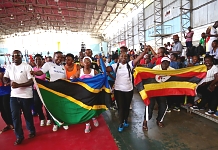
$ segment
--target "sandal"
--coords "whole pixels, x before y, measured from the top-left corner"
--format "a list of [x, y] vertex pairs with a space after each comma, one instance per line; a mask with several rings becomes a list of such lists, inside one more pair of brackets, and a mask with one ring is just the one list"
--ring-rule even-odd
[[4, 127], [1, 131], [0, 129], [0, 134], [11, 129], [11, 127], [9, 126]]
[[148, 131], [147, 122], [148, 121], [144, 121], [143, 124], [143, 129], [147, 131]]

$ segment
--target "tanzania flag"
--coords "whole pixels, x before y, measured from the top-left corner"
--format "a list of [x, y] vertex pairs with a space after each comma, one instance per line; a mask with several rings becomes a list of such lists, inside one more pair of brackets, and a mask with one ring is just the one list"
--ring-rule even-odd
[[197, 66], [180, 69], [174, 70], [154, 70], [146, 68], [138, 67], [135, 69], [134, 76], [135, 79], [134, 82], [143, 100], [146, 105], [149, 105], [150, 101], [149, 100], [150, 97], [167, 96], [172, 95], [184, 95], [195, 96], [196, 92], [195, 91], [196, 88], [198, 83], [206, 76], [207, 68], [203, 65], [199, 65], [201, 66]]
[[[60, 125], [64, 124], [65, 125], [75, 124], [87, 121], [96, 116], [97, 116], [107, 109], [107, 105], [109, 107], [111, 101], [109, 85], [107, 80], [106, 71], [105, 73], [96, 75], [92, 78], [78, 79], [72, 82], [68, 80], [58, 80], [54, 82], [48, 82], [37, 79], [36, 80], [39, 90], [38, 92], [44, 104], [56, 122]], [[101, 67], [105, 70], [105, 66]]]

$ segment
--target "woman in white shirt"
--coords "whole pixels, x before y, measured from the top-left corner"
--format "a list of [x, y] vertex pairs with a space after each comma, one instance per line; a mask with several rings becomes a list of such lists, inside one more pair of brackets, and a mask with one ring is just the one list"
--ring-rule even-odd
[[134, 67], [141, 58], [145, 55], [147, 51], [146, 46], [144, 52], [142, 52], [140, 56], [139, 56], [135, 59], [129, 62], [127, 62], [127, 58], [128, 58], [126, 53], [121, 53], [119, 57], [119, 63], [113, 64], [112, 65], [107, 67], [107, 72], [112, 72], [113, 70], [116, 74], [116, 77], [114, 87], [115, 91], [114, 92], [115, 97], [118, 107], [119, 117], [119, 121], [120, 125], [119, 126], [118, 131], [121, 132], [123, 131], [124, 127], [128, 127], [129, 125], [128, 123], [129, 109], [132, 99], [133, 95], [133, 89], [132, 74], [131, 72]]
[[[66, 71], [64, 65], [62, 65], [62, 61], [63, 53], [58, 51], [54, 53], [54, 59], [53, 61], [55, 62], [46, 62], [42, 67], [40, 71], [31, 72], [33, 75], [40, 76], [46, 73], [47, 72], [49, 72], [50, 76], [50, 82], [53, 82], [59, 79], [66, 79]], [[54, 121], [53, 131], [57, 131], [58, 130], [58, 126], [57, 126]], [[63, 127], [66, 131], [68, 128], [68, 126], [63, 126]]]
[[[73, 78], [80, 78], [82, 79], [87, 78], [91, 78], [95, 76], [95, 75], [99, 73], [95, 70], [91, 68], [92, 59], [89, 57], [87, 56], [82, 59], [83, 66], [84, 64], [84, 68], [82, 68], [79, 70], [77, 72], [74, 76], [71, 77]], [[86, 123], [85, 133], [89, 133], [91, 128], [90, 122]], [[99, 126], [99, 124], [96, 118], [92, 118], [94, 126], [97, 127]]]

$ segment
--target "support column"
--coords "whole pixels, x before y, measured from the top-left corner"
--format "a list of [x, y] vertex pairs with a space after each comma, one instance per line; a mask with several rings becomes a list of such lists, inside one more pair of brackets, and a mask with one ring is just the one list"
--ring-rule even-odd
[[155, 46], [155, 50], [158, 46], [159, 47], [163, 45], [163, 36], [162, 38], [163, 32], [163, 0], [155, 0], [154, 3], [154, 30]]

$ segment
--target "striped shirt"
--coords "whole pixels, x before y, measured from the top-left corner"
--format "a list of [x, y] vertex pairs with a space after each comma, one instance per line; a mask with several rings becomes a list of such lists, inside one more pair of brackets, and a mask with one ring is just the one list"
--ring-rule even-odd
[[186, 36], [186, 42], [188, 42], [192, 41], [192, 38], [194, 33], [195, 32], [191, 31], [187, 33]]

